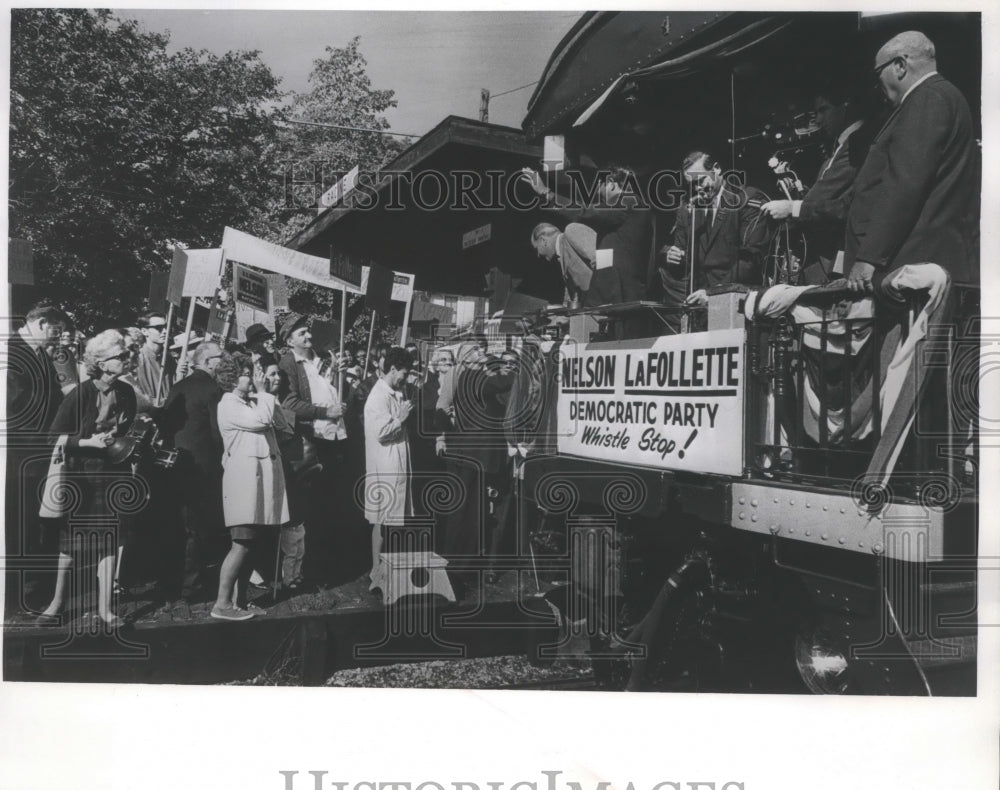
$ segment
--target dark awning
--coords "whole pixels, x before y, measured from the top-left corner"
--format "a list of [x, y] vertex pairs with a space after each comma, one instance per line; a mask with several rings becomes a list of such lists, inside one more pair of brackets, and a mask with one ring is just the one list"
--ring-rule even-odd
[[522, 126], [530, 139], [568, 128], [579, 114], [623, 78], [635, 72], [694, 51], [741, 33], [750, 25], [788, 15], [721, 12], [663, 12], [590, 12], [582, 16], [554, 51], [530, 100]]

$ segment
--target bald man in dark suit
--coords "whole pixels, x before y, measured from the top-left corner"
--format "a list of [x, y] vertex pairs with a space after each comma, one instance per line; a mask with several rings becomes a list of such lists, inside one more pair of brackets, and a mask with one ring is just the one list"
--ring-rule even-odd
[[947, 270], [955, 282], [978, 283], [978, 235], [980, 184], [980, 162], [969, 104], [958, 89], [936, 72], [935, 47], [921, 32], [905, 32], [888, 41], [876, 54], [876, 77], [893, 110], [877, 135], [856, 179], [854, 197], [848, 213], [845, 243], [845, 267], [854, 281], [871, 279], [877, 290], [885, 274], [908, 264], [932, 262]]

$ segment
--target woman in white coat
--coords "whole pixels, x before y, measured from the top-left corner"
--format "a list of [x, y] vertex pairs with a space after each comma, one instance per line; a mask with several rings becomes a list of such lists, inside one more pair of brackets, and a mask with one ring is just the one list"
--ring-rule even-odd
[[221, 567], [218, 595], [210, 616], [218, 619], [235, 620], [249, 619], [254, 613], [239, 605], [245, 600], [246, 588], [252, 568], [247, 556], [269, 526], [278, 526], [290, 520], [276, 430], [287, 430], [287, 424], [273, 396], [265, 391], [263, 376], [252, 382], [253, 368], [248, 359], [239, 359], [226, 356], [219, 364], [214, 377], [224, 392], [218, 405], [218, 424], [223, 443], [223, 502], [225, 523], [231, 534], [232, 546]]
[[372, 525], [372, 555], [371, 588], [382, 587], [379, 571], [383, 525], [402, 525], [406, 517], [413, 514], [410, 478], [410, 455], [406, 422], [414, 408], [412, 402], [404, 398], [403, 387], [412, 364], [411, 356], [403, 348], [393, 347], [382, 361], [381, 377], [372, 388], [364, 407], [364, 421], [366, 456], [365, 517]]

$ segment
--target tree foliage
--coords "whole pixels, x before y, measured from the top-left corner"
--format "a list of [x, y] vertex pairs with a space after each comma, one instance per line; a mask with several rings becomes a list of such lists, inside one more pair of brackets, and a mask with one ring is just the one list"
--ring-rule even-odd
[[150, 271], [166, 267], [170, 242], [180, 241], [192, 248], [217, 246], [225, 225], [242, 226], [273, 197], [280, 96], [277, 80], [254, 52], [231, 52], [220, 56], [186, 49], [170, 55], [167, 36], [141, 30], [135, 22], [117, 19], [109, 13], [82, 10], [14, 9], [12, 13], [10, 172], [10, 235], [34, 242], [37, 279], [51, 296], [71, 310], [84, 328], [129, 320], [142, 308]]
[[[342, 48], [327, 47], [325, 57], [315, 61], [307, 92], [289, 97], [279, 91], [278, 81], [256, 52], [237, 51], [219, 55], [189, 49], [168, 53], [168, 35], [149, 32], [104, 10], [13, 9], [11, 33], [10, 236], [34, 242], [36, 279], [50, 298], [66, 306], [85, 330], [129, 322], [144, 308], [150, 271], [166, 269], [174, 242], [190, 248], [217, 247], [227, 224], [281, 244], [316, 217], [316, 193], [355, 165], [375, 170], [399, 153], [403, 145], [389, 136], [286, 123], [285, 119], [372, 129], [389, 129], [384, 113], [396, 104], [392, 91], [372, 88], [357, 36]], [[292, 308], [323, 317], [339, 311], [339, 300], [328, 290], [290, 280]], [[291, 169], [325, 174], [327, 182], [289, 199], [283, 184]], [[357, 300], [348, 315], [354, 335], [367, 334], [369, 315]], [[380, 324], [377, 334], [388, 336], [394, 329]]]
[[[395, 157], [405, 147], [395, 138], [377, 133], [335, 129], [328, 126], [346, 126], [361, 129], [388, 130], [390, 125], [383, 113], [397, 105], [393, 91], [373, 88], [366, 71], [367, 63], [361, 52], [360, 37], [354, 37], [344, 48], [326, 47], [325, 56], [314, 61], [307, 91], [293, 96], [287, 111], [288, 124], [279, 134], [277, 161], [286, 179], [299, 182], [296, 188], [286, 190], [282, 205], [272, 205], [269, 210], [270, 225], [260, 233], [279, 244], [286, 241], [316, 218], [316, 198], [342, 175], [357, 165], [363, 171], [375, 171]], [[297, 311], [319, 315], [331, 315], [330, 291], [302, 282], [289, 282], [290, 301]], [[358, 325], [351, 334], [368, 334], [370, 317], [356, 298], [349, 308], [349, 323]], [[333, 313], [340, 315], [338, 298], [334, 300]], [[311, 175], [321, 180], [316, 184], [309, 182]], [[375, 331], [382, 337], [380, 322]], [[311, 126], [307, 123], [319, 123], [327, 126]]]

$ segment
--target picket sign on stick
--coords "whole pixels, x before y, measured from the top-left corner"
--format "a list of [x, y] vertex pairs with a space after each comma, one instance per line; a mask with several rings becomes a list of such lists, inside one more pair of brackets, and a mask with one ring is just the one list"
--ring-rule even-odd
[[341, 291], [342, 295], [340, 321], [339, 346], [340, 355], [337, 367], [337, 382], [338, 394], [342, 399], [344, 396], [344, 377], [340, 363], [344, 358], [346, 323], [347, 301], [347, 293], [346, 288]]
[[187, 356], [190, 335], [193, 323], [195, 308], [197, 299], [194, 295], [189, 298], [189, 307], [186, 325], [185, 327], [182, 347], [179, 359], [178, 368], [186, 372]]
[[361, 380], [367, 379], [367, 369], [370, 363], [372, 348], [375, 324], [377, 316], [377, 311], [372, 310], [372, 315], [366, 354], [365, 359], [365, 366], [361, 373]]
[[406, 345], [408, 329], [413, 299], [413, 289], [410, 288], [409, 293], [409, 297], [406, 302], [402, 327], [400, 344], [402, 347]]
[[174, 304], [169, 302], [168, 312], [165, 325], [163, 331], [165, 335], [161, 360], [161, 365], [157, 381], [156, 396], [156, 405], [162, 405], [160, 401], [165, 373], [169, 351], [170, 341], [174, 311]]

